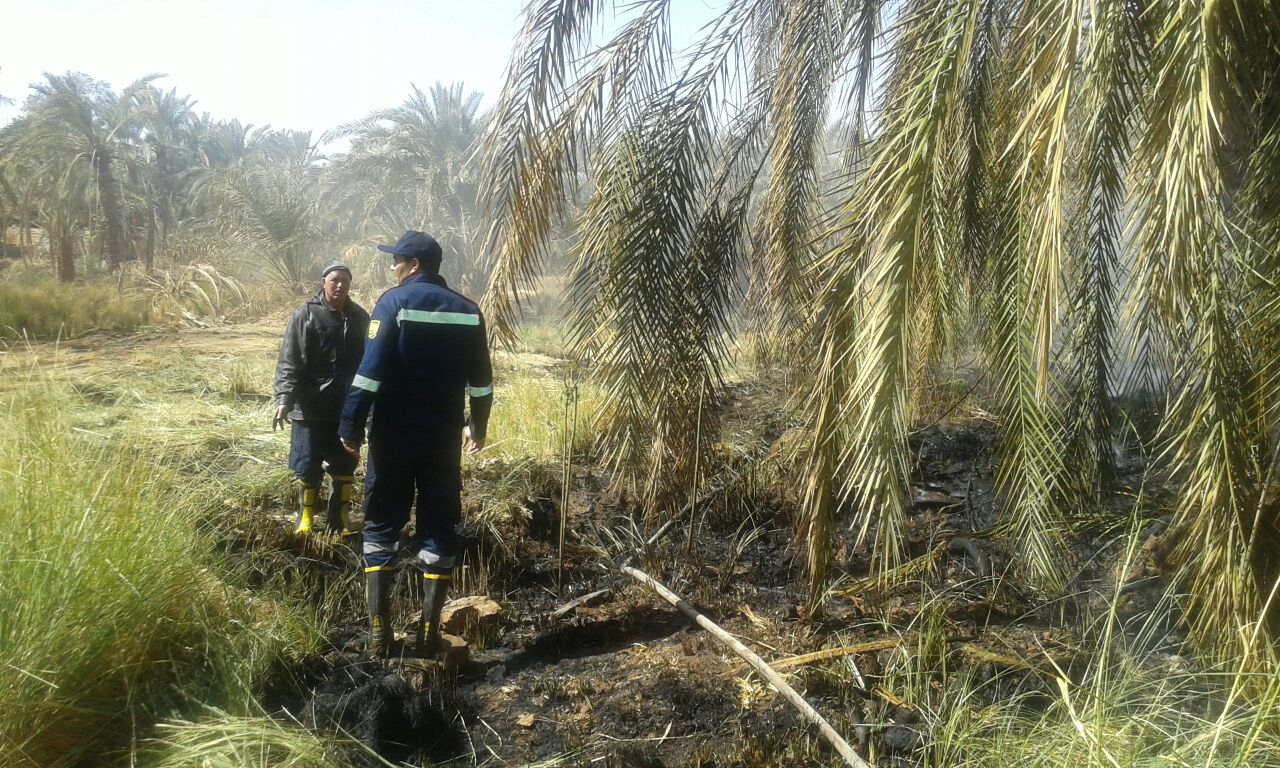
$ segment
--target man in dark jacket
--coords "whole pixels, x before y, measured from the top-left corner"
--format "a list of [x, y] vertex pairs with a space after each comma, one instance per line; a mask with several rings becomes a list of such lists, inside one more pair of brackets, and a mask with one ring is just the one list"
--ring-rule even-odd
[[[364, 440], [366, 420], [372, 415], [368, 431], [369, 451], [365, 477], [363, 558], [366, 574], [371, 654], [386, 655], [390, 645], [389, 601], [400, 534], [416, 498], [415, 554], [424, 578], [423, 619], [417, 641], [419, 654], [430, 657], [438, 651], [440, 614], [459, 547], [455, 528], [461, 517], [461, 452], [465, 425], [467, 454], [483, 449], [492, 401], [492, 372], [483, 317], [475, 303], [448, 288], [440, 274], [441, 248], [432, 236], [410, 230], [393, 246], [379, 245], [379, 249], [390, 254], [398, 285], [382, 294], [374, 309], [365, 353], [344, 407], [338, 435], [354, 456]], [[470, 403], [470, 419], [464, 422], [465, 398]]]
[[311, 532], [318, 509], [324, 464], [332, 481], [325, 524], [333, 532], [353, 533], [349, 519], [356, 459], [343, 449], [338, 436], [338, 424], [346, 394], [362, 357], [369, 321], [368, 313], [348, 297], [352, 276], [347, 266], [336, 262], [322, 272], [322, 285], [313, 297], [295, 311], [286, 328], [275, 374], [276, 413], [272, 427], [282, 429], [286, 420], [291, 422], [290, 468], [301, 485], [300, 507], [294, 532], [303, 535]]

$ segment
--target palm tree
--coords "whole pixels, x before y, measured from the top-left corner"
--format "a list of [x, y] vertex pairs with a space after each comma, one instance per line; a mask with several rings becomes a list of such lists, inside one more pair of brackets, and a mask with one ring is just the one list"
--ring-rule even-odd
[[148, 271], [154, 265], [157, 251], [164, 252], [170, 235], [186, 212], [186, 203], [190, 196], [192, 178], [191, 169], [198, 167], [196, 135], [200, 120], [194, 111], [195, 104], [189, 96], [180, 96], [174, 88], [164, 92], [150, 85], [140, 95], [143, 126], [142, 139], [151, 154], [146, 169], [145, 195], [147, 202], [147, 230], [144, 261]]
[[[1004, 536], [1028, 582], [1056, 593], [1071, 580], [1062, 552], [1077, 523], [1107, 497], [1117, 393], [1165, 401], [1153, 470], [1178, 480], [1175, 526], [1181, 581], [1190, 588], [1195, 635], [1209, 648], [1246, 653], [1278, 574], [1280, 509], [1274, 501], [1280, 427], [1280, 185], [1274, 172], [1280, 155], [1280, 6], [1184, 0], [905, 0], [732, 0], [688, 51], [671, 50], [667, 0], [634, 3], [605, 45], [592, 37], [607, 4], [594, 0], [532, 0], [486, 139], [482, 191], [492, 277], [484, 303], [496, 335], [511, 338], [521, 296], [544, 269], [550, 235], [587, 175], [594, 183], [578, 224], [574, 293], [581, 349], [591, 355], [614, 393], [604, 416], [614, 455], [636, 481], [647, 480], [652, 503], [671, 510], [708, 430], [705, 418], [688, 418], [691, 400], [714, 396], [730, 313], [785, 342], [808, 341], [800, 379], [810, 427], [804, 523], [815, 603], [824, 583], [837, 510], [847, 509], [881, 576], [899, 564], [911, 474], [907, 441], [918, 386], [942, 355], [973, 339], [985, 355], [1002, 435], [999, 477]], [[731, 287], [745, 275], [750, 302], [732, 303]], [[833, 114], [845, 128], [833, 142], [826, 129]]]
[[28, 105], [26, 129], [19, 151], [34, 155], [57, 159], [65, 174], [88, 172], [94, 180], [102, 228], [102, 248], [107, 263], [114, 267], [135, 257], [127, 230], [129, 217], [121, 168], [127, 164], [137, 147], [135, 134], [139, 126], [140, 107], [138, 97], [156, 76], [145, 77], [126, 88], [118, 96], [105, 84], [78, 73], [61, 75], [46, 74], [44, 82], [33, 85], [34, 94]]
[[255, 134], [249, 156], [228, 167], [212, 168], [202, 173], [193, 188], [197, 207], [204, 212], [206, 222], [233, 246], [253, 255], [275, 280], [290, 287], [299, 287], [308, 281], [308, 271], [317, 265], [322, 245], [332, 237], [318, 214], [321, 169], [312, 163], [316, 156], [308, 133], [266, 131]]
[[[8, 218], [7, 211], [13, 207], [14, 199], [13, 190], [4, 175], [4, 170], [0, 166], [0, 235], [7, 233], [8, 229]], [[0, 93], [0, 106], [12, 104], [12, 100]], [[0, 236], [0, 244], [8, 243]]]
[[30, 152], [30, 116], [23, 115], [0, 130], [0, 181], [11, 208], [24, 258], [29, 258], [34, 250], [34, 231], [39, 231], [47, 239], [53, 274], [62, 282], [72, 282], [77, 276], [77, 256], [84, 251], [84, 237], [94, 223], [95, 186], [90, 174], [77, 172], [79, 165], [66, 166], [62, 156]]
[[484, 286], [477, 259], [484, 231], [476, 214], [476, 185], [466, 164], [487, 117], [479, 111], [480, 93], [465, 94], [461, 82], [446, 86], [437, 82], [427, 93], [413, 85], [410, 97], [397, 107], [377, 111], [326, 134], [325, 140], [350, 139], [352, 149], [333, 163], [327, 178], [328, 197], [333, 208], [344, 213], [353, 230], [365, 237], [383, 237], [410, 228], [433, 232], [449, 255], [448, 266], [466, 291]]

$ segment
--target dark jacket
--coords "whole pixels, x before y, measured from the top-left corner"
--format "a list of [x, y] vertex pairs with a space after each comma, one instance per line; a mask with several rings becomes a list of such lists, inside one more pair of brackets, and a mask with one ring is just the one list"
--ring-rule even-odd
[[363, 359], [350, 389], [339, 427], [339, 435], [350, 444], [364, 443], [366, 421], [373, 410], [368, 436], [373, 444], [414, 455], [450, 444], [456, 453], [463, 425], [465, 398], [470, 400], [472, 436], [484, 439], [492, 401], [492, 371], [483, 316], [475, 303], [448, 288], [440, 276], [419, 275], [385, 292], [376, 304]]
[[275, 373], [275, 394], [278, 404], [284, 405], [291, 420], [320, 421], [337, 421], [341, 414], [347, 391], [362, 358], [370, 317], [364, 309], [348, 298], [346, 312], [338, 312], [325, 303], [322, 289], [293, 313], [286, 328]]

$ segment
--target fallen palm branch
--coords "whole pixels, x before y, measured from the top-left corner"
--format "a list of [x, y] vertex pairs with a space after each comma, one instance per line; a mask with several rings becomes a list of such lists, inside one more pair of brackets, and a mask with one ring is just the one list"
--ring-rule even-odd
[[848, 765], [858, 768], [869, 768], [869, 766], [817, 711], [775, 671], [757, 655], [735, 638], [662, 584], [644, 572], [624, 563], [620, 568], [627, 575], [649, 587], [744, 659], [791, 703], [795, 706], [806, 720], [815, 725], [823, 736], [836, 750]]
[[[1038, 672], [1043, 671], [1039, 666], [1025, 659], [1008, 654], [999, 653], [972, 643], [964, 643], [958, 651], [974, 662], [1013, 669], [1024, 669]], [[1049, 662], [1053, 663], [1052, 657]]]
[[833, 659], [855, 654], [875, 652], [895, 648], [904, 642], [899, 638], [889, 638], [850, 645], [825, 649], [809, 653], [789, 657], [771, 662], [770, 666], [775, 670], [779, 670], [806, 665], [811, 663]]
[[[823, 649], [812, 652], [788, 657], [771, 662], [769, 666], [775, 670], [783, 670], [858, 654], [876, 652], [895, 648], [906, 642], [906, 638], [886, 638], [856, 644]], [[963, 643], [957, 650], [972, 661], [981, 664], [991, 664], [996, 666], [1044, 672], [1042, 668], [1028, 660], [1015, 656], [996, 652], [973, 643]], [[955, 642], [957, 638], [947, 638], [948, 643]], [[1045, 653], [1052, 663], [1056, 663]]]
[[896, 587], [909, 580], [918, 578], [935, 569], [948, 550], [948, 542], [943, 541], [925, 554], [875, 576], [857, 579], [839, 588], [830, 590], [829, 594], [833, 596], [847, 597], [855, 595], [861, 596], [870, 593], [878, 594]]

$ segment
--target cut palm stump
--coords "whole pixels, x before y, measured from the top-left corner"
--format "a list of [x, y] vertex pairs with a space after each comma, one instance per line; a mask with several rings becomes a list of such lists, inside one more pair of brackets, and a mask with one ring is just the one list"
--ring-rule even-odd
[[751, 650], [665, 586], [644, 572], [624, 563], [619, 570], [649, 587], [744, 659], [793, 705], [807, 721], [817, 726], [819, 731], [849, 765], [855, 768], [870, 768], [867, 764], [818, 712], [773, 669]]

